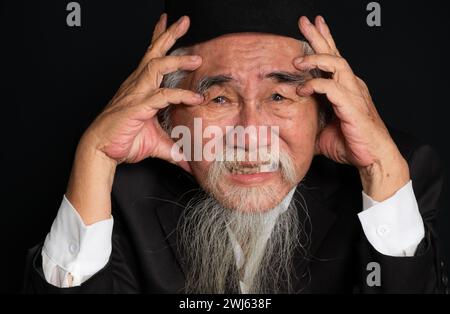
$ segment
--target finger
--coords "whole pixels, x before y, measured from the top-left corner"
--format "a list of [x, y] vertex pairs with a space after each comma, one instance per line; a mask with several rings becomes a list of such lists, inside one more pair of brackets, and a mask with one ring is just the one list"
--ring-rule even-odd
[[301, 71], [309, 71], [316, 68], [326, 72], [332, 73], [334, 75], [333, 78], [344, 84], [354, 83], [356, 82], [356, 78], [351, 68], [345, 59], [342, 58], [335, 55], [323, 54], [317, 54], [313, 55], [309, 55], [302, 57], [294, 59], [294, 66]]
[[[187, 31], [187, 28], [182, 35], [177, 35], [180, 27], [182, 28], [185, 27], [186, 20], [182, 17], [167, 30], [167, 14], [165, 13], [161, 15], [161, 16], [155, 28], [151, 44], [148, 48], [146, 53], [140, 62], [137, 68], [130, 76], [125, 83], [132, 81], [138, 76], [147, 65], [149, 61], [156, 57], [160, 57], [166, 54], [167, 50], [161, 55], [158, 51], [161, 44], [161, 40], [166, 41], [167, 36], [173, 36], [176, 38], [173, 43]], [[172, 44], [168, 49], [173, 45]]]
[[[189, 90], [173, 88], [174, 89], [166, 88], [161, 88], [150, 98], [153, 98], [156, 104], [161, 104], [165, 103], [174, 104], [197, 105], [201, 103], [205, 98], [201, 95]], [[162, 108], [166, 107], [164, 104]]]
[[[184, 35], [189, 27], [189, 19], [185, 16], [182, 17], [176, 22], [167, 29], [167, 15], [164, 13], [161, 17], [159, 22], [155, 29], [155, 33], [153, 37], [152, 42], [137, 68], [130, 76], [126, 81], [133, 81], [143, 70], [152, 59], [164, 56], [167, 52], [173, 45], [177, 39]], [[158, 36], [156, 34], [160, 32], [162, 33]], [[166, 43], [168, 46], [164, 46]]]
[[172, 25], [156, 39], [149, 49], [144, 59], [148, 60], [153, 58], [165, 56], [167, 53], [179, 38], [186, 34], [187, 30], [189, 29], [190, 21], [187, 16], [182, 16], [177, 22]]
[[300, 30], [316, 53], [321, 53], [332, 54], [333, 52], [331, 48], [328, 43], [316, 27], [310, 21], [306, 16], [302, 16], [299, 20], [299, 26]]
[[204, 100], [203, 96], [191, 91], [182, 89], [175, 89], [161, 88], [156, 91], [151, 95], [145, 98], [144, 100], [133, 106], [129, 108], [130, 114], [130, 118], [132, 118], [143, 121], [146, 121], [154, 117], [157, 111], [167, 107], [172, 104], [177, 105], [183, 104], [190, 106], [200, 105]]
[[308, 81], [304, 84], [297, 87], [297, 94], [304, 97], [308, 97], [313, 95], [314, 93], [323, 94], [328, 94], [333, 95], [337, 98], [343, 98], [337, 96], [342, 96], [336, 85], [336, 84], [333, 80], [321, 78], [316, 78]]
[[193, 71], [197, 69], [202, 63], [202, 59], [200, 56], [192, 55], [187, 55], [185, 56], [167, 56], [159, 58], [152, 59], [143, 70], [137, 82], [136, 89], [137, 93], [144, 93], [151, 90], [159, 88], [163, 79], [164, 75], [181, 70], [189, 71]]
[[336, 82], [330, 79], [317, 78], [310, 80], [297, 88], [297, 94], [302, 97], [307, 97], [311, 96], [315, 93], [321, 94], [325, 94], [328, 99], [331, 103], [336, 116], [342, 121], [356, 123], [356, 119], [360, 116], [359, 112], [354, 100], [350, 94]]
[[341, 56], [339, 50], [338, 50], [333, 37], [329, 28], [324, 18], [325, 17], [323, 17], [319, 15], [316, 19], [315, 23], [317, 28], [322, 36], [324, 37], [327, 42], [329, 46], [334, 52], [335, 55], [340, 56]]
[[150, 46], [147, 49], [147, 51], [136, 70], [130, 75], [129, 80], [133, 80], [142, 70], [142, 69], [150, 59], [149, 59], [148, 55], [155, 41], [166, 31], [167, 25], [167, 14], [163, 13], [160, 17], [154, 29]]
[[151, 43], [153, 44], [166, 30], [167, 26], [167, 15], [168, 14], [164, 13], [160, 16], [160, 18], [154, 30]]

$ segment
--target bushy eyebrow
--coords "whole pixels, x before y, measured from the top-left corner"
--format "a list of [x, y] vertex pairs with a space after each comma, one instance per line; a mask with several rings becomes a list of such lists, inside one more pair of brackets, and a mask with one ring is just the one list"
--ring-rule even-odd
[[233, 81], [233, 78], [225, 75], [219, 75], [215, 76], [208, 76], [204, 77], [197, 83], [196, 92], [196, 93], [201, 94], [205, 93], [207, 90], [213, 86], [217, 85], [221, 85], [228, 82]]
[[279, 71], [280, 72], [274, 72], [270, 73], [265, 76], [267, 78], [272, 79], [279, 83], [285, 83], [295, 85], [303, 84], [308, 80], [309, 76], [307, 72], [301, 73], [295, 73]]
[[[295, 85], [304, 84], [307, 80], [309, 76], [307, 72], [303, 73], [295, 73], [280, 71], [279, 71], [266, 74], [265, 77], [266, 78], [274, 80], [279, 83], [285, 83]], [[226, 75], [217, 75], [215, 76], [206, 76], [199, 80], [196, 87], [195, 92], [199, 94], [203, 94], [210, 88], [217, 85], [221, 85], [236, 80], [231, 77]]]

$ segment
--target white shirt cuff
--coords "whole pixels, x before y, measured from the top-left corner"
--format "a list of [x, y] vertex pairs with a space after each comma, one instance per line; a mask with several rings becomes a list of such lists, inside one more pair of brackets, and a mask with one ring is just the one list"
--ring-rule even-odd
[[47, 236], [42, 250], [43, 270], [47, 282], [60, 288], [79, 286], [99, 271], [108, 263], [112, 248], [112, 242], [113, 218], [98, 222], [89, 226], [85, 225], [78, 213], [64, 195], [64, 197], [56, 217], [53, 223], [50, 232]]
[[384, 255], [397, 257], [406, 256], [414, 256], [417, 247], [424, 237], [425, 233], [423, 221], [419, 211], [418, 205], [416, 200], [411, 181], [410, 181], [393, 196], [387, 200], [382, 202], [376, 202], [362, 191], [363, 203], [363, 210], [358, 216], [365, 234], [371, 245], [380, 253]]

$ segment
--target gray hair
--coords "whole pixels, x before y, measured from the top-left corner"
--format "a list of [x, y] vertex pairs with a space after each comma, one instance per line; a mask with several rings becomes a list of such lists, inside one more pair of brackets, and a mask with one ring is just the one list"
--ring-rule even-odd
[[[190, 72], [181, 70], [174, 72], [170, 73], [164, 76], [161, 87], [168, 88], [177, 88], [188, 74]], [[162, 127], [166, 132], [170, 133], [171, 128], [170, 117], [171, 106], [168, 107], [160, 111], [158, 115], [159, 120]], [[329, 113], [329, 109], [324, 105], [320, 101], [319, 106], [319, 122], [320, 128], [324, 127], [328, 119]], [[182, 47], [173, 51], [170, 55], [173, 56], [178, 56], [189, 55], [192, 51], [191, 47]], [[315, 53], [313, 49], [308, 42], [304, 41], [300, 41], [303, 47], [304, 55], [311, 55]], [[313, 78], [323, 77], [322, 73], [319, 69], [315, 69], [310, 72]]]
[[[168, 88], [177, 88], [188, 74], [188, 71], [179, 70], [175, 72], [170, 73], [164, 76], [161, 87]], [[158, 112], [158, 118], [160, 122], [161, 127], [170, 135], [171, 128], [170, 117], [171, 106], [169, 106], [164, 109]], [[191, 52], [191, 48], [182, 47], [173, 51], [170, 55], [173, 56], [180, 56], [189, 55]]]

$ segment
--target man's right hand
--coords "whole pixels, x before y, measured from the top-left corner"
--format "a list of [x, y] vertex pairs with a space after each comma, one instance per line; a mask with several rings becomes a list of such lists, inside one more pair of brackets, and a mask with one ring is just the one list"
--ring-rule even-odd
[[[172, 158], [172, 147], [174, 143], [158, 123], [157, 112], [171, 104], [199, 105], [203, 100], [202, 96], [188, 90], [159, 88], [164, 75], [180, 70], [194, 71], [202, 64], [201, 56], [165, 56], [169, 49], [175, 44], [176, 40], [185, 34], [189, 27], [189, 18], [183, 17], [166, 30], [167, 16], [163, 14], [155, 28], [151, 45], [139, 66], [122, 85], [117, 93], [105, 109], [95, 120], [84, 134], [78, 146], [66, 196], [78, 212], [86, 225], [110, 218], [111, 214], [111, 200], [110, 195], [116, 166], [121, 163], [135, 163], [150, 157], [163, 159], [175, 163]], [[182, 160], [178, 165], [189, 171], [189, 164]]]

